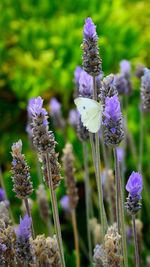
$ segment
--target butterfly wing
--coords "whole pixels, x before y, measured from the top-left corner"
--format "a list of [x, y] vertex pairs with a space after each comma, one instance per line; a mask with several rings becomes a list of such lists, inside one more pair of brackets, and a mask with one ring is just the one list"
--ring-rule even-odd
[[102, 109], [100, 103], [99, 103], [94, 100], [88, 98], [80, 97], [79, 97], [74, 100], [74, 101], [81, 116], [81, 120], [83, 124], [89, 131], [89, 132], [94, 133], [98, 132], [99, 128], [100, 130], [101, 121], [101, 117]]

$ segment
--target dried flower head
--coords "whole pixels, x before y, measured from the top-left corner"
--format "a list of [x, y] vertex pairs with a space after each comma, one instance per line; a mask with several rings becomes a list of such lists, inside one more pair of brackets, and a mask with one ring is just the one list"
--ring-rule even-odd
[[12, 151], [11, 153], [13, 158], [12, 163], [12, 173], [13, 187], [13, 191], [16, 193], [17, 197], [22, 199], [27, 198], [32, 194], [33, 190], [30, 173], [29, 171], [29, 167], [26, 162], [25, 157], [22, 153], [22, 142], [20, 139], [19, 141], [13, 144], [12, 147]]
[[102, 242], [101, 226], [98, 222], [96, 218], [92, 218], [89, 223], [91, 232], [93, 237], [94, 245], [99, 244], [103, 243]]
[[122, 116], [119, 99], [118, 99], [117, 95], [115, 95], [111, 97], [106, 97], [105, 104], [105, 106], [103, 114], [104, 135], [105, 143], [109, 145], [116, 146], [123, 140], [124, 136], [123, 125], [122, 120]]
[[61, 267], [59, 255], [59, 252], [56, 237], [54, 236], [53, 238], [49, 237], [45, 238], [45, 236], [43, 235], [38, 235], [35, 240], [32, 240], [32, 244], [36, 258], [36, 264], [32, 266], [35, 267]]
[[33, 143], [39, 154], [48, 153], [50, 153], [54, 150], [56, 142], [55, 141], [54, 136], [52, 132], [48, 130], [48, 115], [47, 111], [43, 108], [43, 99], [40, 97], [38, 97], [34, 99], [34, 100], [31, 104], [29, 109], [30, 109], [31, 114], [32, 118], [32, 125], [33, 139]]
[[69, 201], [71, 209], [72, 208], [76, 208], [78, 201], [78, 188], [77, 190], [74, 174], [74, 169], [73, 165], [74, 159], [72, 148], [72, 145], [67, 143], [63, 151], [63, 158], [62, 158], [64, 169], [65, 174], [66, 178], [67, 193], [69, 197]]
[[141, 198], [141, 194], [143, 186], [142, 177], [140, 173], [136, 172], [132, 172], [132, 174], [130, 176], [126, 185], [126, 190], [127, 190], [129, 194], [127, 198], [127, 203], [126, 201], [125, 205], [129, 213], [132, 215], [136, 214], [141, 207], [141, 203], [139, 202]]
[[87, 18], [85, 21], [85, 23], [83, 33], [84, 38], [83, 41], [83, 68], [86, 72], [92, 76], [98, 76], [101, 70], [101, 64], [102, 62], [99, 55], [98, 42], [98, 37], [96, 31], [96, 27], [91, 18]]
[[40, 213], [41, 218], [46, 222], [48, 221], [50, 213], [49, 207], [48, 203], [45, 189], [43, 184], [40, 184], [36, 192], [37, 196], [37, 200]]
[[144, 76], [142, 76], [141, 81], [141, 107], [143, 112], [150, 112], [150, 70], [146, 69], [144, 71]]
[[[15, 256], [15, 248], [16, 236], [14, 230], [12, 226], [8, 226], [3, 229], [0, 229], [0, 258], [2, 257], [5, 264], [4, 266], [10, 266], [15, 266], [16, 257]], [[1, 266], [3, 266], [4, 265], [0, 265]]]
[[[104, 238], [104, 244], [100, 246], [96, 246], [95, 250], [94, 251], [94, 255], [95, 267], [100, 267], [98, 266], [107, 267], [120, 267], [122, 262], [121, 249], [121, 237], [118, 233], [116, 224], [112, 225], [114, 226], [109, 227], [107, 233]], [[101, 265], [98, 265], [99, 264]]]
[[[52, 154], [50, 156], [49, 154], [49, 159], [51, 166], [51, 171], [52, 179], [54, 190], [58, 187], [62, 179], [60, 172], [60, 165], [58, 161], [58, 154], [54, 153], [56, 152], [54, 151], [50, 153]], [[47, 185], [48, 186], [49, 186], [49, 182], [48, 177], [46, 165], [46, 159], [45, 155], [42, 155], [41, 160], [43, 164], [42, 167], [43, 172], [44, 176], [44, 180]]]
[[4, 222], [5, 227], [7, 227], [10, 223], [11, 222], [9, 216], [9, 212], [7, 207], [5, 201], [1, 201], [0, 204], [0, 220]]
[[34, 262], [33, 254], [32, 250], [31, 241], [30, 243], [31, 231], [31, 218], [26, 214], [22, 220], [20, 217], [20, 223], [17, 229], [16, 230], [16, 256], [19, 263], [23, 264], [24, 262], [29, 265], [29, 264]]

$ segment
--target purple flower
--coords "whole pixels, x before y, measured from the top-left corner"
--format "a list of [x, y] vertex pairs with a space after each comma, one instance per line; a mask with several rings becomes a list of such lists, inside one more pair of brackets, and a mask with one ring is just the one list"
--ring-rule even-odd
[[3, 201], [7, 200], [6, 199], [6, 197], [5, 192], [3, 188], [0, 188], [0, 202]]
[[124, 75], [126, 76], [127, 74], [127, 76], [130, 75], [131, 67], [130, 62], [127, 60], [122, 60], [120, 63], [120, 72]]
[[70, 206], [69, 199], [68, 195], [66, 195], [62, 197], [60, 201], [61, 205], [65, 212], [66, 210], [66, 212], [70, 211]]
[[96, 27], [91, 18], [89, 16], [86, 20], [85, 18], [85, 23], [83, 32], [84, 36], [84, 38], [97, 39]]
[[128, 83], [124, 75], [122, 74], [118, 74], [116, 75], [115, 76], [115, 85], [117, 90], [119, 94], [127, 94], [129, 90], [128, 85]]
[[105, 102], [103, 116], [104, 134], [105, 143], [108, 145], [117, 145], [121, 142], [124, 137], [124, 134], [122, 120], [122, 115], [120, 105], [120, 103], [117, 95], [115, 95], [111, 97], [106, 97]]
[[28, 116], [30, 119], [32, 115], [30, 108], [30, 106], [31, 108], [35, 101], [35, 98], [30, 98], [32, 99], [29, 99], [27, 108]]
[[80, 77], [80, 75], [83, 69], [79, 66], [77, 66], [74, 72], [74, 81], [77, 86], [78, 86]]
[[92, 76], [90, 76], [87, 72], [83, 71], [82, 71], [80, 75], [79, 84], [79, 91], [80, 95], [82, 95], [84, 97], [91, 97], [93, 89], [93, 81]]
[[135, 196], [139, 196], [140, 199], [141, 196], [140, 195], [142, 191], [143, 185], [142, 181], [142, 177], [140, 173], [136, 172], [133, 171], [130, 176], [126, 185], [126, 189], [129, 193], [129, 194], [133, 199]]
[[31, 113], [32, 116], [36, 115], [40, 115], [41, 114], [46, 116], [47, 114], [46, 110], [43, 108], [43, 100], [39, 95], [39, 97], [32, 99], [32, 101], [30, 103], [29, 109]]
[[50, 108], [51, 114], [52, 116], [59, 115], [61, 112], [61, 105], [57, 99], [56, 98], [52, 98], [50, 101]]
[[150, 70], [145, 68], [144, 70], [144, 74], [141, 79], [141, 101], [142, 111], [145, 112], [150, 112]]
[[17, 229], [16, 228], [16, 233], [17, 239], [24, 240], [24, 241], [29, 239], [31, 236], [31, 218], [26, 214], [23, 219], [21, 217], [20, 219], [20, 223]]
[[124, 149], [120, 147], [117, 148], [117, 153], [118, 161], [121, 162], [123, 161], [124, 155]]
[[117, 122], [119, 120], [120, 120], [122, 114], [121, 113], [120, 103], [117, 95], [115, 95], [111, 97], [106, 97], [105, 104], [105, 106], [104, 113], [103, 113], [105, 117], [105, 123], [108, 124], [110, 120]]
[[70, 125], [76, 128], [78, 123], [79, 114], [77, 110], [73, 109], [71, 111], [70, 109], [69, 116], [69, 121]]

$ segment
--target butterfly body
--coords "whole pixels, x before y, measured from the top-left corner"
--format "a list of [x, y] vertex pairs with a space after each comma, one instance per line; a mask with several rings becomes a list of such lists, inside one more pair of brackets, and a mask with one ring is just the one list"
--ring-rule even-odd
[[94, 100], [88, 98], [80, 97], [79, 97], [74, 100], [74, 101], [81, 116], [81, 120], [83, 124], [89, 131], [89, 132], [94, 133], [98, 132], [98, 129], [99, 131], [101, 125], [102, 109], [101, 104], [97, 102]]

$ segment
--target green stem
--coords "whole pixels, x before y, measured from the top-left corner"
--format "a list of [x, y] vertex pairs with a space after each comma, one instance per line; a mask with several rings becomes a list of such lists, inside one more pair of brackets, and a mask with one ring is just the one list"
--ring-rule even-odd
[[31, 219], [31, 224], [32, 234], [33, 240], [35, 238], [35, 234], [34, 230], [32, 217], [31, 214], [29, 205], [27, 197], [26, 199], [25, 197], [24, 202], [26, 210], [26, 211], [28, 215]]
[[84, 164], [84, 170], [85, 174], [84, 175], [85, 191], [86, 208], [86, 212], [87, 228], [87, 236], [88, 242], [89, 254], [90, 264], [92, 264], [92, 245], [90, 229], [90, 224], [89, 226], [90, 218], [90, 212], [89, 208], [90, 206], [90, 202], [92, 202], [91, 197], [91, 193], [89, 179], [88, 161], [88, 155], [87, 146], [85, 142], [83, 142], [83, 148]]
[[144, 128], [143, 130], [144, 125], [144, 121], [142, 109], [141, 107], [140, 112], [140, 134], [139, 149], [139, 158], [138, 171], [141, 172], [142, 172], [142, 165], [143, 161], [142, 163], [143, 157], [143, 132]]
[[138, 244], [137, 235], [136, 228], [135, 219], [135, 215], [132, 215], [133, 229], [134, 240], [135, 250], [135, 255], [136, 263], [136, 267], [140, 267], [139, 253]]
[[72, 209], [71, 213], [72, 219], [73, 230], [74, 236], [75, 249], [76, 253], [76, 267], [80, 267], [80, 258], [79, 245], [78, 230], [77, 226], [76, 213], [75, 209]]
[[[98, 194], [100, 209], [100, 213], [102, 229], [102, 237], [104, 238], [106, 227], [106, 216], [104, 207], [103, 198], [103, 193], [101, 177], [100, 162], [100, 150], [99, 137], [98, 132], [94, 134], [95, 138], [95, 154], [92, 156], [95, 156], [94, 160], [95, 164], [95, 170], [96, 178], [97, 182]], [[96, 81], [95, 77], [93, 77], [93, 100], [97, 101], [97, 96]]]
[[[106, 145], [104, 143], [103, 136], [103, 132], [101, 138], [101, 143], [102, 149], [104, 160], [106, 175], [107, 179], [108, 179], [109, 163], [108, 157], [106, 151]], [[108, 204], [110, 219], [110, 224], [112, 225], [115, 220], [114, 218], [113, 207], [111, 199], [111, 191], [110, 184], [108, 184], [108, 198], [109, 206]]]
[[46, 167], [48, 176], [49, 190], [50, 188], [51, 198], [52, 208], [54, 223], [58, 245], [60, 256], [61, 266], [64, 267], [65, 267], [65, 262], [63, 248], [61, 232], [59, 217], [57, 203], [56, 195], [54, 190], [53, 188], [53, 184], [51, 172], [51, 167], [49, 158], [49, 154], [47, 153], [45, 154], [46, 162]]
[[125, 267], [128, 267], [128, 262], [127, 249], [126, 238], [125, 225], [124, 208], [123, 196], [122, 189], [122, 181], [120, 175], [120, 171], [118, 159], [117, 154], [117, 150], [118, 149], [114, 148], [114, 152], [115, 168], [115, 172], [116, 180], [118, 184], [117, 192], [117, 197], [119, 204], [119, 208], [120, 224], [122, 240], [123, 252], [124, 263]]

